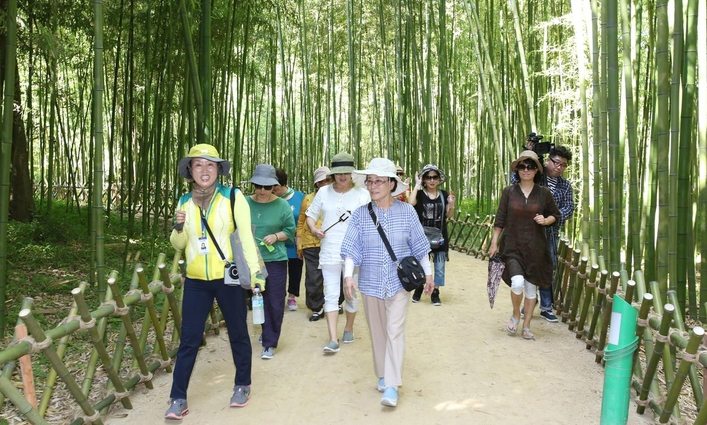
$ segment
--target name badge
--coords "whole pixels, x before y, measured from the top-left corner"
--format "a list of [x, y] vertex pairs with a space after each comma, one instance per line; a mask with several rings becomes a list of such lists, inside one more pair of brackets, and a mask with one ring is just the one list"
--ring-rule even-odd
[[209, 254], [208, 238], [204, 236], [205, 237], [199, 237], [198, 241], [199, 253], [203, 255]]

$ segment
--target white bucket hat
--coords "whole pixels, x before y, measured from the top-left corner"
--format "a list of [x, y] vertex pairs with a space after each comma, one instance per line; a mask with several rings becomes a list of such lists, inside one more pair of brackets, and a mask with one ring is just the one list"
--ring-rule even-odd
[[357, 185], [365, 187], [365, 180], [367, 175], [375, 175], [381, 177], [385, 177], [394, 178], [397, 183], [395, 190], [390, 194], [394, 197], [406, 191], [408, 187], [408, 185], [402, 181], [396, 173], [396, 165], [388, 159], [384, 158], [373, 158], [369, 163], [367, 168], [363, 170], [354, 170], [352, 178]]

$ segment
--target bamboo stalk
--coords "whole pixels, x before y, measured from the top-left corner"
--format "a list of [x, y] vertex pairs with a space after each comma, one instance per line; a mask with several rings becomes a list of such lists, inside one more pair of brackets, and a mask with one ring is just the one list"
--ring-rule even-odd
[[585, 283], [586, 289], [582, 308], [580, 312], [580, 317], [577, 324], [576, 333], [576, 338], [581, 339], [585, 337], [585, 324], [591, 304], [592, 298], [594, 294], [597, 283], [598, 269], [598, 265], [594, 264], [592, 267], [589, 278]]
[[[155, 339], [160, 351], [161, 357], [163, 361], [167, 361], [169, 358], [164, 339], [164, 335], [159, 325], [159, 320], [151, 293], [143, 271], [141, 268], [137, 270], [139, 286], [142, 290], [142, 295], [145, 299], [148, 314], [149, 314], [155, 333]], [[167, 371], [171, 373], [171, 367], [167, 367]]]
[[33, 316], [30, 309], [24, 309], [20, 311], [19, 316], [27, 326], [30, 333], [38, 344], [43, 344], [49, 342], [48, 346], [41, 349], [48, 360], [59, 376], [65, 383], [67, 388], [82, 410], [87, 416], [92, 418], [95, 424], [102, 425], [102, 421], [93, 408], [77, 383], [72, 376], [70, 372], [58, 357], [51, 343], [52, 339], [47, 339], [47, 336]]
[[608, 270], [602, 270], [600, 274], [599, 284], [596, 290], [596, 301], [586, 338], [587, 343], [586, 348], [589, 349], [596, 345], [596, 341], [594, 340], [594, 336], [602, 311], [606, 299], [605, 295], [606, 291], [606, 283], [608, 279]]
[[[701, 405], [704, 401], [704, 400], [701, 384], [695, 368], [691, 367], [689, 370], [689, 375], [690, 383], [696, 405]], [[684, 321], [681, 309], [676, 309], [673, 321], [674, 327], [683, 332], [686, 330]], [[678, 297], [675, 291], [671, 290], [667, 293], [668, 302], [674, 305], [678, 305]]]
[[[126, 335], [132, 347], [134, 356], [140, 371], [143, 376], [148, 376], [148, 368], [143, 354], [140, 348], [140, 344], [134, 329], [132, 320], [128, 311], [124, 314], [120, 315]], [[114, 294], [114, 299], [118, 308], [122, 310], [126, 308], [126, 306], [122, 295], [117, 287], [115, 276], [113, 274], [108, 280], [108, 285]], [[145, 386], [149, 389], [153, 389], [153, 385], [151, 380], [145, 381]]]
[[[88, 326], [88, 331], [91, 337], [95, 350], [98, 354], [107, 375], [116, 390], [121, 393], [126, 393], [125, 389], [116, 369], [112, 365], [112, 361], [99, 332], [96, 328], [96, 322], [91, 313], [83, 295], [83, 289], [79, 287], [72, 289], [71, 293], [78, 308], [81, 322], [83, 326]], [[132, 409], [132, 405], [128, 397], [121, 398], [121, 404], [128, 409]]]
[[573, 331], [576, 324], [576, 319], [578, 312], [579, 304], [587, 282], [587, 267], [588, 259], [586, 256], [581, 258], [576, 283], [574, 287], [574, 293], [569, 318], [569, 330]]
[[17, 408], [23, 417], [25, 417], [31, 424], [38, 425], [49, 425], [49, 423], [31, 406], [20, 392], [8, 378], [4, 376], [0, 376], [0, 392], [6, 396]]
[[[657, 339], [655, 345], [655, 349], [647, 361], [646, 371], [644, 375], [644, 379], [639, 394], [639, 400], [642, 402], [647, 400], [651, 382], [653, 381], [657, 369], [658, 363], [661, 360], [663, 348], [665, 347], [665, 339], [667, 339], [668, 333], [674, 312], [676, 308], [671, 304], [666, 304], [664, 307], [664, 312], [660, 324], [659, 332], [660, 338]], [[645, 412], [645, 406], [639, 403], [637, 409], [637, 413], [642, 414]], [[662, 362], [665, 366], [666, 361]]]
[[572, 253], [571, 271], [566, 278], [567, 284], [567, 288], [562, 310], [562, 322], [566, 323], [571, 312], [571, 308], [574, 298], [574, 294], [576, 290], [577, 280], [577, 272], [580, 260], [580, 250], [576, 247]]
[[[18, 358], [19, 362], [24, 393], [25, 398], [30, 405], [35, 409], [37, 406], [36, 391], [35, 386], [31, 358], [28, 354]], [[15, 337], [20, 340], [28, 336], [27, 329], [24, 323], [20, 323], [15, 326]]]
[[619, 280], [619, 272], [613, 272], [610, 282], [610, 286], [606, 292], [606, 300], [602, 311], [601, 320], [602, 318], [599, 334], [599, 340], [597, 344], [597, 349], [595, 359], [596, 363], [600, 363], [602, 361], [604, 354], [604, 349], [606, 345], [606, 340], [607, 330], [608, 330], [613, 302], [613, 296], [616, 292]]

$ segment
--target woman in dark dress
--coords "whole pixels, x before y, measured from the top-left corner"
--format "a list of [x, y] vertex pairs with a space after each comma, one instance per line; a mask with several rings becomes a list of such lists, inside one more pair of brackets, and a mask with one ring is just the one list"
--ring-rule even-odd
[[518, 183], [506, 187], [503, 191], [495, 219], [494, 230], [489, 253], [490, 257], [499, 252], [505, 264], [503, 280], [511, 286], [511, 296], [513, 311], [505, 330], [511, 335], [515, 335], [520, 321], [520, 311], [523, 298], [525, 312], [522, 335], [526, 339], [535, 339], [529, 328], [537, 298], [537, 287], [550, 287], [552, 278], [552, 263], [547, 247], [545, 227], [553, 224], [559, 219], [560, 213], [548, 189], [537, 184], [543, 168], [536, 153], [527, 149], [510, 165], [516, 175]]

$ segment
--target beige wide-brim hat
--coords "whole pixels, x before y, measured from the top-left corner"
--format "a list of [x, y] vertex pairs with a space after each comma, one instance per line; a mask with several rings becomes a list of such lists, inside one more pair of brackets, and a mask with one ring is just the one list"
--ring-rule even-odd
[[322, 166], [315, 170], [313, 174], [313, 181], [314, 185], [315, 185], [320, 182], [326, 180], [329, 175], [331, 172], [329, 168], [330, 167]]
[[517, 159], [511, 163], [511, 170], [516, 171], [518, 165], [522, 162], [529, 159], [535, 162], [537, 166], [540, 173], [543, 173], [543, 167], [540, 161], [538, 155], [534, 151], [530, 150], [526, 150], [521, 152], [521, 153]]
[[390, 194], [394, 197], [406, 191], [408, 187], [408, 185], [402, 181], [396, 173], [396, 167], [394, 163], [388, 159], [384, 158], [373, 158], [366, 169], [353, 171], [353, 179], [356, 184], [365, 188], [365, 180], [367, 175], [375, 175], [381, 177], [385, 177], [394, 178], [397, 182], [396, 189]]
[[197, 144], [192, 147], [186, 157], [181, 159], [178, 164], [178, 172], [181, 177], [188, 179], [193, 180], [190, 169], [191, 159], [200, 158], [214, 162], [218, 164], [218, 175], [228, 175], [231, 167], [229, 161], [221, 158], [217, 149], [213, 146], [209, 144]]
[[340, 174], [347, 174], [352, 173], [355, 169], [355, 160], [352, 154], [344, 152], [337, 153], [333, 158], [332, 157], [329, 175]]

